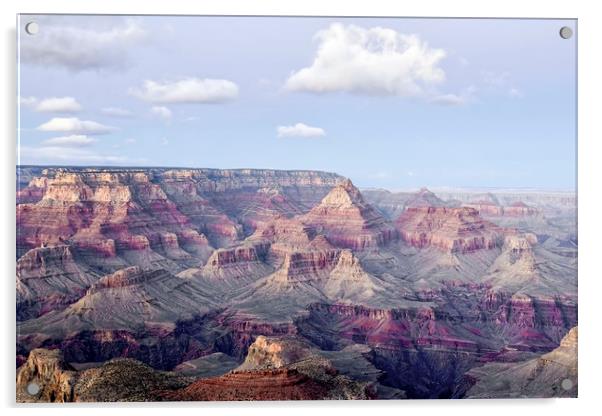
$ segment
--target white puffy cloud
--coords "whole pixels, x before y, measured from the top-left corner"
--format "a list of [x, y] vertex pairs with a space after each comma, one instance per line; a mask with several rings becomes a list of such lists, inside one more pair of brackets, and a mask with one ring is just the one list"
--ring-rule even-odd
[[125, 144], [134, 144], [136, 143], [136, 139], [132, 138], [128, 138], [126, 139], [125, 140]]
[[43, 141], [42, 145], [46, 146], [69, 147], [84, 147], [89, 146], [97, 142], [97, 139], [84, 135], [72, 135], [68, 136], [63, 136], [51, 138]]
[[161, 145], [165, 146], [169, 145], [169, 141], [168, 139], [164, 137], [164, 138], [161, 139]]
[[326, 132], [322, 128], [309, 126], [305, 124], [301, 123], [296, 123], [295, 125], [287, 126], [277, 126], [277, 136], [282, 138], [289, 137], [297, 137], [312, 138], [325, 136]]
[[67, 97], [54, 97], [39, 99], [36, 97], [22, 97], [18, 100], [20, 104], [30, 108], [37, 112], [71, 113], [82, 111], [82, 107], [75, 98], [66, 96]]
[[37, 130], [41, 131], [69, 133], [74, 134], [104, 134], [109, 133], [115, 130], [115, 128], [98, 123], [94, 121], [81, 120], [77, 118], [74, 117], [70, 118], [53, 118], [47, 122], [37, 127]]
[[181, 80], [170, 82], [158, 82], [151, 80], [146, 80], [141, 88], [131, 88], [128, 92], [132, 95], [145, 101], [157, 104], [182, 103], [219, 103], [229, 101], [235, 99], [238, 95], [239, 89], [237, 85], [231, 81], [220, 79], [210, 79], [186, 78]]
[[47, 19], [40, 24], [40, 31], [34, 36], [21, 36], [20, 52], [21, 62], [43, 66], [60, 66], [76, 71], [109, 68], [118, 69], [125, 65], [129, 51], [146, 38], [147, 33], [136, 21], [132, 20], [115, 19], [115, 23], [111, 26], [99, 30], [91, 28], [95, 25], [83, 26], [65, 25], [64, 21], [54, 21]]
[[293, 72], [285, 83], [285, 89], [291, 91], [303, 91], [317, 93], [343, 92], [372, 95], [420, 96], [434, 86], [445, 80], [445, 71], [438, 65], [446, 55], [445, 50], [432, 48], [416, 35], [405, 35], [388, 28], [376, 27], [366, 29], [358, 26], [335, 23], [326, 29], [318, 32], [315, 37], [319, 43], [317, 51], [311, 66]]
[[35, 147], [21, 146], [19, 150], [19, 164], [112, 164], [127, 163], [128, 159], [124, 156], [108, 155], [98, 153], [88, 149], [77, 148], [56, 146], [49, 146]]
[[170, 109], [164, 106], [153, 106], [151, 109], [151, 113], [155, 116], [164, 120], [171, 120], [172, 116], [172, 113]]
[[122, 108], [116, 107], [106, 107], [101, 109], [101, 113], [108, 116], [126, 118], [131, 117], [134, 115], [130, 111]]

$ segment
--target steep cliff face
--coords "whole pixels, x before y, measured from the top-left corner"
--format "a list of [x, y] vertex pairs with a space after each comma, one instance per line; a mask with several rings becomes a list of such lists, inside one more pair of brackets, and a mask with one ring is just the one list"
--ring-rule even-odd
[[425, 207], [427, 208], [409, 208], [399, 217], [396, 223], [402, 239], [407, 243], [418, 248], [433, 246], [447, 251], [464, 253], [482, 249], [489, 249], [500, 246], [503, 242], [504, 230], [490, 222], [483, 220], [475, 209], [465, 208]]
[[335, 250], [321, 251], [313, 250], [307, 251], [299, 251], [286, 254], [282, 265], [273, 277], [274, 281], [286, 283], [320, 280], [326, 278], [336, 263], [339, 252]]
[[219, 279], [223, 281], [230, 281], [239, 279], [246, 280], [252, 280], [268, 274], [272, 269], [261, 260], [265, 255], [265, 250], [263, 246], [250, 244], [229, 248], [217, 249], [208, 260], [202, 271], [202, 275], [212, 279]]

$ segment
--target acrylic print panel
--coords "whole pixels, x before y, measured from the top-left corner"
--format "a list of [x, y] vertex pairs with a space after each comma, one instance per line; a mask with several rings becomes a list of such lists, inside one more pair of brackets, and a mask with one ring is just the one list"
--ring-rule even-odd
[[18, 21], [19, 120], [16, 265], [17, 351], [17, 402], [280, 400], [577, 397], [576, 70], [576, 20], [278, 17], [21, 15]]

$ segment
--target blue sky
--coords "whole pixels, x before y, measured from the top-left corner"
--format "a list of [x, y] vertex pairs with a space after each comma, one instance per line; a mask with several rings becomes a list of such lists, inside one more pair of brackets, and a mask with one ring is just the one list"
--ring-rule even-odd
[[[565, 41], [557, 34], [561, 25], [575, 27], [575, 21], [531, 20], [216, 17], [22, 16], [20, 23], [20, 132], [19, 159], [21, 164], [168, 166], [235, 168], [313, 169], [333, 171], [349, 177], [359, 186], [395, 189], [418, 187], [517, 187], [573, 190], [575, 182], [575, 37]], [[30, 20], [39, 23], [39, 31], [34, 37], [21, 30]]]

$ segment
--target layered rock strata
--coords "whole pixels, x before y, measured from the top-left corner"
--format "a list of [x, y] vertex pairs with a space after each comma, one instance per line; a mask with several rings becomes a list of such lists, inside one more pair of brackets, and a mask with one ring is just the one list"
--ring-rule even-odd
[[504, 230], [492, 223], [485, 220], [480, 217], [477, 210], [469, 208], [426, 207], [424, 208], [408, 208], [398, 219], [396, 224], [402, 239], [408, 244], [417, 248], [424, 248], [430, 246], [446, 251], [463, 253], [483, 249], [489, 249], [503, 245]]

